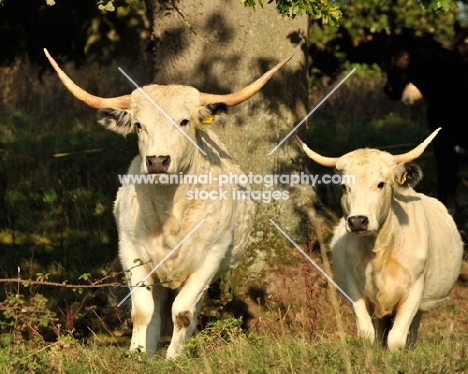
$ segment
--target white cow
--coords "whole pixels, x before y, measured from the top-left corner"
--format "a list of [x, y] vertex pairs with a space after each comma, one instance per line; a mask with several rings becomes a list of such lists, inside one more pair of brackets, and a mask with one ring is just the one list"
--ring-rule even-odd
[[[156, 351], [162, 330], [173, 324], [172, 338], [166, 357], [173, 358], [180, 354], [186, 341], [193, 333], [204, 296], [211, 283], [238, 263], [244, 251], [253, 225], [254, 203], [248, 199], [233, 199], [233, 191], [246, 191], [250, 187], [233, 178], [229, 181], [224, 180], [220, 190], [217, 180], [229, 175], [239, 176], [243, 174], [214, 133], [207, 128], [207, 124], [215, 124], [228, 106], [234, 106], [246, 100], [261, 88], [290, 58], [283, 61], [252, 84], [233, 94], [217, 95], [202, 93], [192, 87], [150, 85], [119, 98], [105, 99], [91, 95], [74, 84], [59, 67], [46, 51], [47, 56], [63, 83], [76, 97], [92, 107], [99, 108], [99, 122], [108, 129], [124, 135], [137, 131], [140, 154], [131, 162], [128, 175], [153, 175], [156, 183], [136, 184], [124, 184], [119, 188], [114, 211], [119, 233], [119, 254], [124, 270], [129, 273], [129, 285], [131, 289], [133, 331], [130, 350], [143, 350], [152, 356]], [[185, 178], [183, 183], [166, 183], [169, 177]]]
[[354, 302], [353, 306], [359, 336], [387, 344], [391, 351], [404, 349], [415, 341], [422, 313], [431, 310], [445, 301], [459, 274], [462, 260], [463, 245], [455, 224], [444, 205], [435, 199], [414, 191], [412, 187], [418, 183], [422, 176], [418, 166], [409, 162], [422, 154], [426, 146], [432, 141], [439, 129], [413, 150], [403, 155], [394, 155], [374, 149], [358, 149], [339, 158], [331, 158], [320, 156], [301, 142], [303, 149], [311, 159], [322, 165], [336, 168], [337, 172], [347, 178], [342, 178], [344, 191], [341, 201], [344, 216], [336, 228], [331, 244], [334, 270], [337, 283]]

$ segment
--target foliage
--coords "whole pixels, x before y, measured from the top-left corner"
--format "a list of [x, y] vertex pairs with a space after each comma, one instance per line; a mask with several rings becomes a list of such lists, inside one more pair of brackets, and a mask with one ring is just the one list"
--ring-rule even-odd
[[130, 6], [121, 6], [114, 12], [100, 11], [95, 1], [70, 0], [41, 1], [33, 0], [4, 0], [0, 6], [0, 38], [4, 45], [9, 47], [0, 49], [0, 64], [10, 63], [19, 58], [26, 58], [36, 64], [45, 66], [49, 63], [44, 57], [43, 48], [47, 47], [52, 55], [61, 57], [73, 61], [79, 65], [88, 57], [101, 62], [108, 63], [112, 54], [134, 59], [141, 56], [141, 45], [149, 35], [146, 29], [145, 10], [138, 4]]
[[[346, 13], [345, 8], [350, 6], [363, 7], [368, 7], [370, 1], [362, 1], [352, 2], [344, 0], [343, 1], [325, 0], [275, 0], [276, 10], [283, 16], [291, 18], [303, 15], [309, 15], [312, 20], [319, 20], [325, 25], [336, 26], [347, 20], [352, 19], [350, 14]], [[401, 1], [395, 0], [387, 2], [378, 1], [380, 7], [384, 8], [400, 6], [402, 2], [405, 6], [419, 6], [424, 9], [435, 14], [439, 14], [451, 11], [457, 8], [455, 0], [410, 0]], [[121, 7], [144, 7], [145, 0], [97, 0], [97, 5], [100, 10], [112, 12]], [[254, 9], [257, 5], [263, 8], [264, 4], [264, 0], [239, 0], [243, 5]], [[54, 0], [46, 0], [47, 5], [51, 6], [56, 4]], [[175, 6], [174, 1], [165, 0]], [[274, 0], [268, 0], [271, 4]]]
[[[75, 334], [88, 335], [86, 325], [94, 324], [90, 319], [94, 314], [85, 307], [98, 306], [97, 313], [101, 313], [102, 308], [110, 308], [105, 294], [96, 298], [96, 290], [68, 286], [61, 288], [40, 285], [47, 283], [68, 283], [89, 284], [102, 277], [111, 277], [114, 272], [109, 265], [116, 257], [115, 225], [111, 209], [118, 183], [114, 170], [107, 175], [105, 171], [95, 169], [93, 164], [121, 165], [122, 173], [126, 168], [129, 160], [136, 152], [133, 143], [128, 149], [119, 147], [118, 152], [85, 152], [97, 141], [103, 146], [114, 147], [116, 138], [104, 131], [100, 133], [92, 131], [96, 126], [93, 119], [78, 123], [66, 117], [49, 118], [32, 113], [26, 114], [17, 111], [0, 114], [0, 133], [4, 142], [0, 149], [0, 174], [4, 179], [0, 186], [0, 250], [2, 254], [0, 269], [2, 277], [11, 278], [18, 275], [15, 269], [21, 269], [21, 279], [32, 281], [12, 290], [12, 283], [0, 289], [0, 329], [2, 333], [28, 338], [34, 329], [50, 337], [54, 325], [46, 325], [57, 319], [69, 331], [75, 326]], [[106, 318], [116, 313], [106, 312]], [[9, 131], [20, 127], [23, 131]], [[41, 123], [41, 129], [36, 128], [37, 123]], [[86, 321], [82, 327], [80, 321]]]
[[103, 11], [109, 11], [111, 12], [116, 10], [116, 8], [123, 7], [133, 7], [144, 8], [145, 4], [145, 0], [97, 0], [97, 4], [99, 9]]
[[0, 310], [2, 310], [4, 318], [0, 319], [0, 332], [2, 332], [2, 344], [8, 341], [20, 341], [25, 337], [31, 339], [38, 337], [40, 329], [48, 327], [51, 321], [56, 320], [55, 313], [48, 309], [48, 300], [41, 294], [32, 291], [27, 301], [23, 294], [9, 294], [4, 302], [0, 303]]
[[325, 27], [320, 19], [311, 21], [309, 31], [309, 61], [311, 84], [317, 84], [317, 80], [323, 77], [330, 77], [334, 78], [345, 68], [344, 63], [356, 63], [369, 65], [380, 64], [383, 50], [390, 36], [408, 29], [416, 35], [434, 39], [442, 43], [445, 47], [450, 48], [453, 35], [453, 25], [459, 10], [455, 6], [442, 13], [433, 13], [416, 1], [400, 0], [386, 1], [372, 0], [340, 4], [343, 15], [339, 27]]
[[[336, 2], [324, 0], [276, 0], [276, 8], [279, 14], [292, 18], [302, 15], [309, 15], [312, 19], [321, 20], [324, 24], [337, 25], [342, 15], [342, 13]], [[263, 7], [263, 0], [239, 0], [247, 7], [251, 7], [255, 9], [256, 5]], [[269, 3], [273, 2], [271, 0], [267, 2]]]
[[[339, 1], [317, 0], [275, 0], [276, 8], [281, 15], [293, 18], [298, 15], [306, 14], [311, 16], [312, 20], [320, 20], [324, 24], [335, 26], [347, 20], [352, 20], [352, 16], [344, 10], [350, 6], [363, 7], [367, 7], [371, 1]], [[456, 2], [451, 0], [427, 0], [421, 1], [412, 0], [404, 1], [405, 5], [413, 6], [421, 4], [425, 8], [433, 13], [448, 12], [456, 7]], [[257, 5], [263, 6], [263, 0], [240, 0], [245, 6], [254, 7]], [[384, 8], [390, 6], [395, 6], [397, 1], [393, 1], [385, 2], [379, 1], [379, 7]], [[269, 0], [268, 3], [274, 2]]]

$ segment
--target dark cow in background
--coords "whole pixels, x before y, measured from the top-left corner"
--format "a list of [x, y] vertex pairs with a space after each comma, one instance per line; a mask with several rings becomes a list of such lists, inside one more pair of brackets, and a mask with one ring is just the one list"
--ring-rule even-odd
[[[452, 45], [453, 51], [459, 55], [468, 63], [468, 27], [462, 27], [457, 20], [454, 25], [454, 36], [452, 41]], [[409, 82], [402, 95], [401, 101], [406, 105], [412, 105], [417, 101], [423, 98], [421, 93], [416, 86]]]
[[454, 25], [454, 31], [453, 44], [452, 42], [454, 52], [462, 56], [466, 63], [468, 60], [468, 27], [462, 27], [458, 21]]
[[445, 48], [435, 41], [406, 35], [399, 35], [393, 37], [386, 49], [384, 56], [384, 66], [387, 72], [387, 82], [384, 88], [385, 93], [391, 100], [401, 100], [405, 88], [410, 82], [419, 89], [427, 104], [427, 120], [431, 131], [440, 127], [444, 128], [434, 142], [434, 149], [437, 165], [437, 172], [438, 176], [437, 187], [439, 200], [445, 204], [452, 214], [454, 210], [459, 166], [461, 160], [466, 160], [468, 153], [468, 111], [466, 107], [468, 103], [468, 66], [459, 54]]

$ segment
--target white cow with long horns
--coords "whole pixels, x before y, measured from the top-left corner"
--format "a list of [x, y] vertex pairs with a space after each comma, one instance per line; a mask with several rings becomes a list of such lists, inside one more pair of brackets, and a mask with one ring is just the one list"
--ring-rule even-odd
[[335, 168], [339, 174], [348, 176], [345, 180], [355, 182], [343, 184], [343, 193], [341, 204], [344, 215], [335, 230], [331, 245], [334, 271], [337, 283], [354, 302], [353, 306], [359, 336], [387, 344], [391, 351], [401, 350], [415, 342], [422, 313], [433, 309], [446, 300], [460, 272], [463, 245], [455, 224], [444, 205], [434, 198], [415, 192], [413, 188], [423, 176], [418, 165], [409, 162], [420, 156], [440, 129], [431, 134], [424, 142], [406, 154], [396, 155], [374, 149], [359, 149], [337, 158], [324, 157], [311, 150], [301, 141], [302, 148], [311, 159], [322, 165]]
[[248, 199], [233, 199], [233, 191], [247, 191], [250, 186], [238, 182], [235, 177], [225, 182], [221, 190], [217, 182], [221, 176], [243, 174], [231, 158], [224, 146], [207, 126], [217, 123], [227, 107], [234, 106], [246, 100], [258, 91], [291, 57], [283, 61], [250, 85], [233, 94], [217, 95], [203, 93], [192, 87], [171, 85], [167, 86], [153, 85], [134, 90], [130, 95], [105, 99], [90, 94], [74, 84], [45, 50], [47, 56], [63, 83], [76, 98], [99, 110], [99, 121], [105, 128], [124, 135], [137, 132], [140, 153], [131, 163], [128, 174], [133, 176], [152, 175], [154, 183], [138, 184], [124, 184], [119, 189], [114, 209], [119, 235], [119, 254], [124, 270], [129, 273], [129, 285], [131, 289], [133, 331], [130, 349], [155, 354], [162, 331], [173, 325], [172, 339], [166, 357], [173, 358], [180, 354], [186, 341], [193, 333], [204, 296], [211, 283], [238, 263], [244, 251], [253, 225], [254, 203]]

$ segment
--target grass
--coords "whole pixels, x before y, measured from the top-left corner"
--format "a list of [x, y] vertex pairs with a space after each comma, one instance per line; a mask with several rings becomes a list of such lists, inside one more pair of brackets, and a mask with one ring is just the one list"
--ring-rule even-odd
[[[186, 355], [174, 361], [165, 359], [161, 353], [149, 360], [144, 354], [128, 353], [127, 348], [101, 344], [98, 336], [92, 343], [84, 345], [69, 337], [63, 337], [56, 342], [48, 345], [38, 344], [32, 347], [24, 345], [0, 349], [0, 365], [3, 369], [2, 373], [107, 373], [123, 371], [131, 373], [268, 373], [337, 373], [346, 371], [346, 363], [342, 353], [344, 349], [337, 342], [322, 338], [316, 338], [311, 341], [291, 336], [269, 337], [253, 340], [242, 334], [237, 334], [228, 341], [224, 341], [219, 336], [217, 342], [210, 339], [210, 344], [216, 344], [215, 348], [197, 357]], [[355, 338], [348, 338], [345, 343], [351, 353], [350, 362], [353, 373], [462, 373], [468, 371], [468, 362], [466, 358], [467, 342], [459, 338], [456, 334], [447, 332], [439, 333], [433, 332], [423, 337], [424, 341], [408, 352], [394, 353]], [[199, 345], [204, 341], [196, 336]]]

